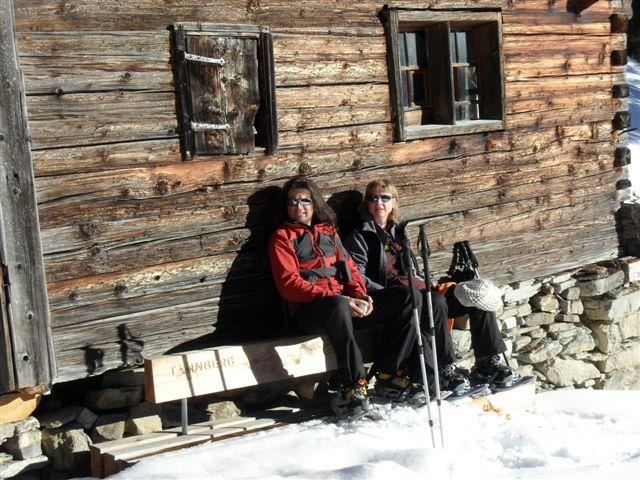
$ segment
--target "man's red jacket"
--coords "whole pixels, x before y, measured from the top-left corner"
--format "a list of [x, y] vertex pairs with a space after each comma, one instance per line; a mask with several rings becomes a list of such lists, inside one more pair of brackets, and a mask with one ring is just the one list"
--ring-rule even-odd
[[[349, 296], [366, 295], [365, 283], [355, 264], [344, 248], [334, 226], [329, 223], [322, 223], [310, 226], [300, 223], [285, 221], [270, 237], [268, 253], [274, 280], [281, 296], [290, 302], [305, 303], [324, 297], [342, 294]], [[351, 281], [337, 280], [335, 273], [335, 265], [338, 260], [343, 260], [351, 274]]]

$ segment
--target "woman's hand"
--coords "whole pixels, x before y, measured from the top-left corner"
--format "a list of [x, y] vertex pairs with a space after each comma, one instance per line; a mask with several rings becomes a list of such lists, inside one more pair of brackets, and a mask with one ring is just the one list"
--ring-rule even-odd
[[346, 296], [347, 300], [348, 300], [352, 316], [357, 317], [363, 317], [369, 315], [373, 310], [373, 305], [371, 297], [367, 295], [361, 295], [357, 297], [350, 297]]

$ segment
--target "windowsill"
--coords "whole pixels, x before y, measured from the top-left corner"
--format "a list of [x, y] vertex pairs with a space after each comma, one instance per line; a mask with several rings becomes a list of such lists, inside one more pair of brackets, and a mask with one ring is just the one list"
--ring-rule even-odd
[[505, 128], [503, 120], [473, 120], [469, 121], [458, 122], [454, 125], [443, 125], [439, 124], [421, 125], [410, 126], [405, 128], [405, 138], [407, 141], [425, 138], [454, 135], [475, 133], [500, 130]]

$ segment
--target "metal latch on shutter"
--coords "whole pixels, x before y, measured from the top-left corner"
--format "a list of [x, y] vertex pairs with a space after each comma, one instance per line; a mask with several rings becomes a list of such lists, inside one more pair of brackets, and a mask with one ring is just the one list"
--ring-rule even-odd
[[226, 64], [224, 58], [214, 58], [208, 57], [187, 53], [185, 53], [184, 56], [185, 60], [205, 63], [218, 65], [222, 66]]
[[213, 124], [203, 123], [191, 122], [191, 130], [195, 132], [213, 131], [222, 130], [227, 130], [230, 128], [229, 124]]

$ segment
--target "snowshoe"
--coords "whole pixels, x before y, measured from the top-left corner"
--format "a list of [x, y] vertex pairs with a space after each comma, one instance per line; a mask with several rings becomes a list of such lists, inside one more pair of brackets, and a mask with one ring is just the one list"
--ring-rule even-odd
[[465, 396], [471, 389], [471, 384], [468, 377], [469, 373], [468, 370], [457, 367], [455, 364], [450, 364], [440, 368], [440, 387], [442, 391], [451, 391], [451, 397], [460, 397]]
[[338, 420], [345, 420], [352, 422], [363, 418], [367, 418], [373, 420], [378, 420], [382, 419], [382, 415], [380, 414], [372, 403], [367, 393], [366, 381], [363, 379], [351, 388], [342, 389], [337, 396], [330, 400], [330, 409]]
[[518, 381], [519, 377], [518, 373], [505, 364], [501, 363], [499, 355], [494, 355], [477, 360], [471, 374], [476, 383], [487, 383], [493, 392], [496, 389], [507, 389], [513, 387]]
[[[470, 397], [477, 397], [487, 395], [491, 393], [491, 391], [488, 384], [484, 383], [479, 384], [471, 385], [467, 389], [463, 391], [453, 392], [446, 391], [442, 392], [443, 394], [443, 399], [454, 402], [457, 400], [459, 400]], [[447, 393], [446, 397], [443, 393]]]
[[536, 378], [533, 376], [523, 376], [514, 381], [507, 385], [490, 385], [489, 387], [492, 393], [497, 393], [507, 391], [531, 383]]

